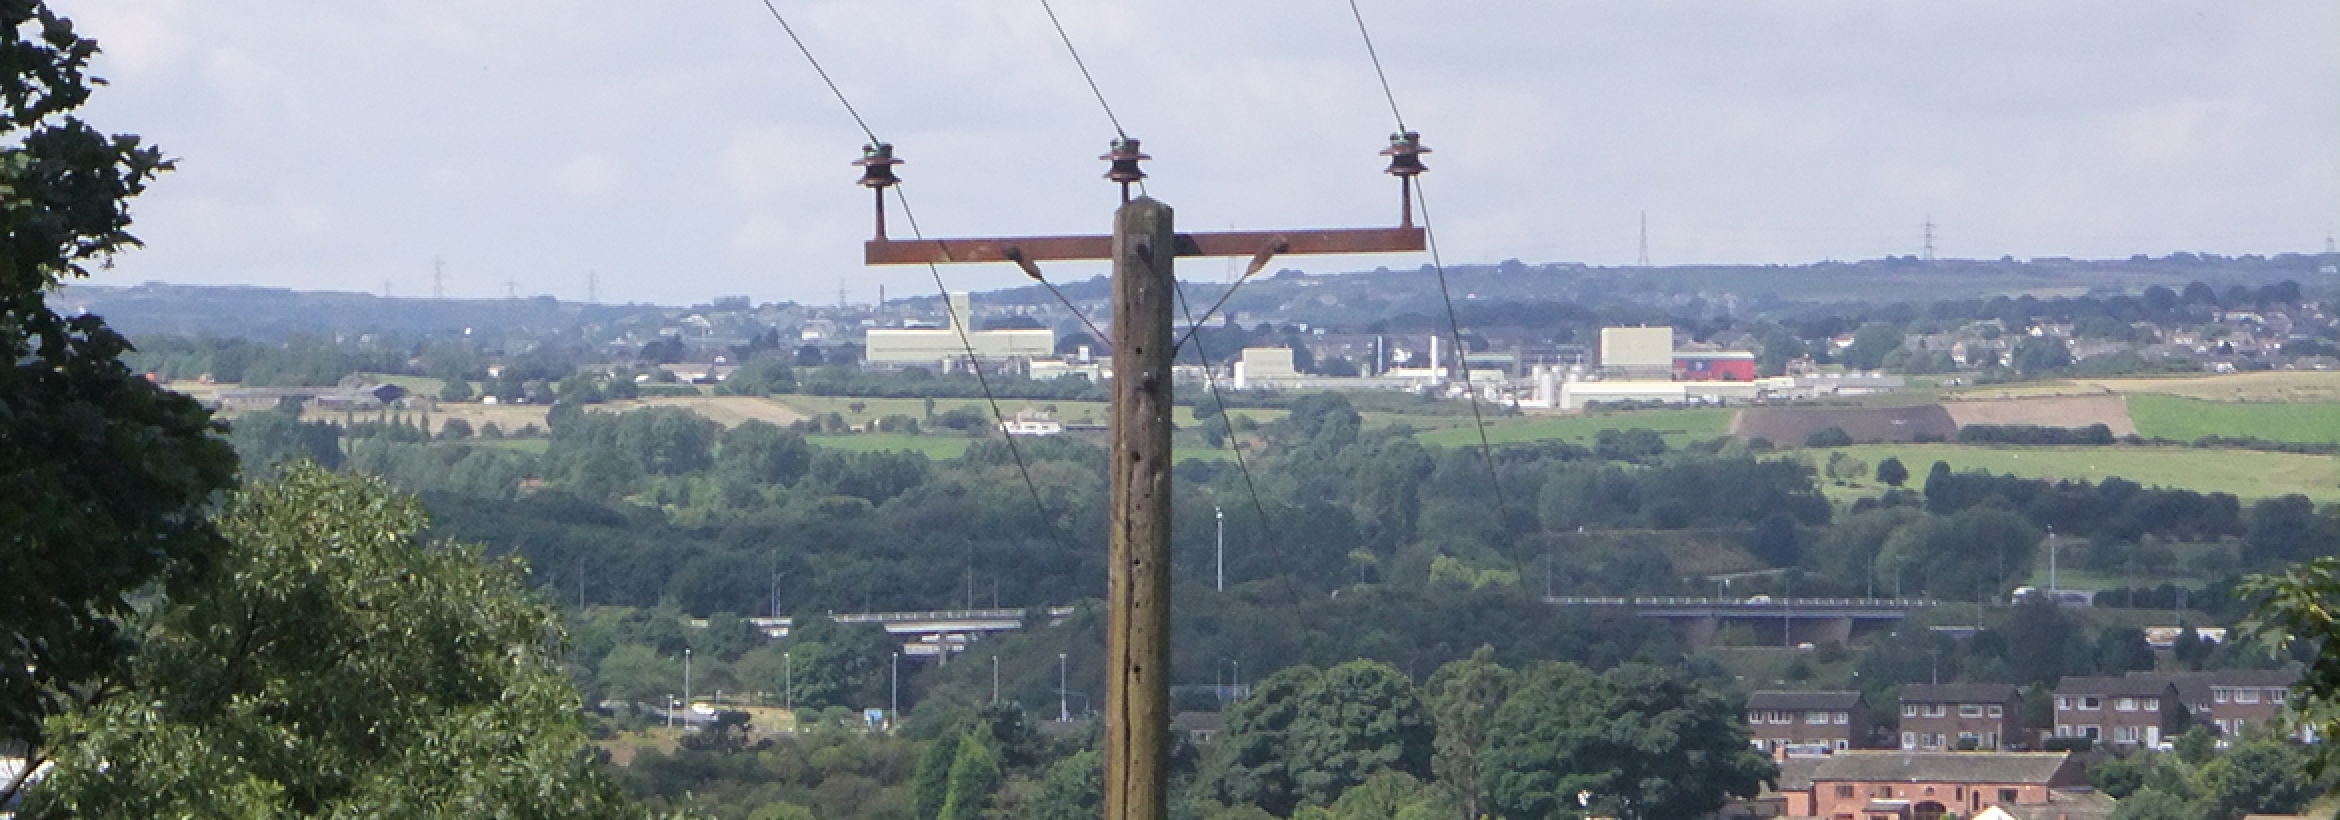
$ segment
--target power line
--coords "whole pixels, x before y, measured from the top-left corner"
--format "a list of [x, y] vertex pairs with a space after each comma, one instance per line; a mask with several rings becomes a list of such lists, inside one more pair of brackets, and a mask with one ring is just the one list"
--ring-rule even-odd
[[[1234, 430], [1205, 345], [1196, 344], [1196, 355], [1203, 365], [1205, 381], [1214, 402], [1231, 451], [1234, 457], [1251, 503], [1260, 519], [1263, 539], [1283, 571], [1278, 573], [1293, 603], [1300, 603], [1301, 596], [1292, 575], [1298, 570], [1283, 549], [1280, 536], [1267, 512]], [[1184, 288], [1182, 283], [1174, 289], [1180, 309], [1187, 319], [1191, 329], [1197, 326]]]
[[[1012, 435], [1006, 433], [1004, 414], [984, 372], [964, 323], [954, 322], [954, 328], [967, 355], [969, 364], [1022, 477], [1036, 511], [1046, 525], [1051, 539], [1059, 549], [1068, 553], [1072, 550], [1061, 532], [1054, 514], [1049, 511], [1030, 472], [1029, 465]], [[763, 4], [796, 45], [801, 53], [874, 146], [883, 144], [869, 127], [770, 0], [762, 0]], [[898, 183], [891, 185], [916, 239], [924, 240], [923, 234], [902, 188]], [[951, 295], [936, 266], [930, 261], [927, 266], [940, 295], [947, 308]]]
[[1086, 65], [1047, 0], [1039, 0], [1040, 4], [1071, 56], [1087, 84], [1117, 133], [1124, 140], [1128, 139], [1128, 135], [1121, 125]]
[[770, 0], [762, 0], [763, 4], [806, 59], [818, 76], [828, 87], [856, 124], [865, 134], [873, 145], [879, 142], [876, 136], [842, 92]]
[[[1507, 505], [1475, 385], [1470, 378], [1467, 350], [1462, 341], [1459, 323], [1431, 219], [1424, 186], [1415, 181], [1409, 187], [1413, 201], [1420, 203], [1421, 220], [1450, 327], [1458, 372], [1471, 407], [1475, 426], [1500, 513]], [[1411, 142], [1416, 136], [1406, 129], [1383, 68], [1356, 0], [1349, 0], [1349, 5], [1372, 64], [1398, 125], [1398, 135], [1393, 135], [1393, 141], [1401, 137]], [[1644, 253], [1646, 257], [1646, 224], [1644, 220]], [[1431, 367], [1434, 376], [1439, 363], [1433, 360]], [[1411, 181], [1413, 174], [1408, 174], [1405, 179]], [[1413, 173], [1420, 173], [1417, 165]]]
[[[1422, 221], [1449, 322], [1458, 369], [1470, 404], [1484, 459], [1489, 472], [1499, 511], [1508, 507], [1475, 387], [1470, 376], [1467, 353], [1460, 334], [1459, 321], [1452, 299], [1427, 201], [1425, 186], [1418, 182], [1412, 188], [1420, 207]], [[1438, 363], [1432, 362], [1433, 374]]]
[[[980, 388], [1008, 447], [1036, 510], [1046, 525], [1051, 539], [1062, 552], [1071, 553], [1072, 549], [1059, 530], [1054, 514], [1049, 511], [1030, 472], [1028, 461], [1022, 453], [1015, 436], [1007, 432], [1004, 412], [991, 388], [965, 322], [953, 321], [952, 325], [967, 355], [969, 368], [976, 377]], [[901, 186], [897, 184], [892, 187], [915, 239], [923, 240], [923, 233]], [[950, 293], [935, 264], [930, 262], [926, 265], [948, 312]]]
[[1381, 85], [1399, 131], [1406, 131], [1403, 118], [1399, 110], [1386, 74], [1383, 68], [1356, 0], [1349, 0], [1349, 5], [1368, 54]]

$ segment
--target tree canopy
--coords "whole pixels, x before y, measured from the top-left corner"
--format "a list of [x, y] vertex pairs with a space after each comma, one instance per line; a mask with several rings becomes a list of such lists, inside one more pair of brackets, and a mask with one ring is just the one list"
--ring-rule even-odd
[[52, 719], [57, 769], [29, 797], [27, 816], [218, 817], [494, 816], [520, 818], [627, 817], [639, 812], [592, 768], [576, 695], [557, 666], [561, 634], [555, 612], [525, 594], [517, 561], [486, 562], [478, 547], [422, 540], [428, 519], [415, 499], [390, 494], [379, 482], [297, 464], [275, 482], [249, 488], [219, 518], [228, 544], [211, 572], [138, 621], [138, 650], [131, 674], [86, 709]]
[[233, 484], [234, 456], [205, 409], [189, 398], [157, 388], [120, 362], [130, 344], [96, 316], [61, 316], [46, 300], [55, 287], [136, 244], [127, 205], [170, 162], [135, 135], [107, 135], [75, 116], [97, 81], [86, 73], [98, 46], [40, 1], [0, 2], [0, 285], [0, 487], [0, 565], [8, 568], [9, 582], [0, 586], [0, 735], [39, 741], [42, 718], [65, 706], [69, 690], [113, 673], [123, 654], [116, 619], [130, 612], [128, 595], [155, 580], [184, 581], [214, 553], [217, 543], [205, 514], [214, 493]]

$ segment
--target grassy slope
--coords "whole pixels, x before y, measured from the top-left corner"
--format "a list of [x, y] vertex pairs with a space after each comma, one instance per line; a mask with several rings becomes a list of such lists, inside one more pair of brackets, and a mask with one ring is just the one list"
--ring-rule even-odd
[[2211, 401], [2161, 394], [2136, 394], [2128, 397], [2128, 409], [2142, 436], [2188, 441], [2211, 435], [2234, 437], [2249, 436], [2285, 442], [2340, 442], [2340, 403], [2250, 403]]
[[[1873, 466], [1887, 456], [1898, 457], [1911, 472], [1910, 487], [1922, 486], [1924, 476], [1935, 461], [1944, 461], [1957, 471], [1975, 469], [2034, 478], [2099, 480], [2116, 475], [2144, 485], [2230, 493], [2247, 500], [2299, 493], [2321, 502], [2340, 501], [2340, 461], [2330, 457], [2237, 450], [2216, 450], [2175, 447], [1995, 447], [1949, 444], [1909, 444], [1905, 445], [1862, 445], [1838, 449]], [[1822, 465], [1828, 456], [1822, 451], [1801, 451]], [[1874, 494], [1876, 487], [1858, 488], [1858, 494]], [[1846, 489], [1830, 487], [1832, 496]]]
[[[1491, 443], [1498, 444], [1559, 439], [1587, 445], [1600, 430], [1644, 428], [1664, 433], [1670, 444], [1677, 446], [1692, 438], [1705, 438], [1723, 435], [1727, 431], [1733, 411], [1719, 408], [1653, 410], [1583, 415], [1549, 415], [1492, 418], [1488, 420], [1487, 436]], [[1476, 446], [1479, 434], [1464, 416], [1459, 424], [1449, 423], [1438, 429], [1418, 434], [1416, 439], [1427, 445], [1449, 446]]]

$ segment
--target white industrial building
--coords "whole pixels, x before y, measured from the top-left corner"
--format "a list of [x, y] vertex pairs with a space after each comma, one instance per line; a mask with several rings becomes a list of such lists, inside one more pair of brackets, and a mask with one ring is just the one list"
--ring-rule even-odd
[[864, 361], [870, 367], [889, 370], [910, 367], [934, 367], [946, 373], [964, 368], [971, 347], [976, 364], [990, 370], [1029, 365], [1032, 360], [1053, 357], [1055, 349], [1054, 331], [1046, 329], [975, 330], [968, 294], [955, 292], [948, 296], [946, 326], [941, 328], [874, 328], [866, 331]]

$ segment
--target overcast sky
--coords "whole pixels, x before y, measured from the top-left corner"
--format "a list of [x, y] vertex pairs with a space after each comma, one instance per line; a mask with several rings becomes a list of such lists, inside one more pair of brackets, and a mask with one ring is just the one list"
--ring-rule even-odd
[[[1930, 216], [1940, 256], [2314, 252], [2340, 227], [2340, 2], [2050, 2], [1405, 2], [1361, 0], [1407, 122], [1432, 148], [1426, 192], [1447, 262], [1633, 262], [1644, 211], [1652, 261], [1790, 263], [1917, 253]], [[925, 268], [863, 268], [870, 204], [849, 163], [865, 140], [757, 0], [398, 0], [51, 0], [103, 44], [103, 88], [85, 114], [101, 128], [145, 134], [181, 161], [134, 209], [147, 249], [131, 252], [97, 282], [237, 283], [426, 295], [442, 258], [448, 296], [585, 295], [588, 271], [598, 273], [602, 300], [681, 304], [726, 294], [815, 302], [933, 293]], [[1392, 119], [1344, 1], [1053, 0], [1124, 126], [1151, 152], [1149, 187], [1187, 230], [1378, 226], [1396, 222], [1396, 183], [1379, 172]], [[897, 145], [906, 191], [928, 236], [1104, 232], [1116, 196], [1098, 160], [1113, 132], [1035, 0], [774, 0], [880, 137]], [[1420, 255], [1278, 260], [1316, 273], [1422, 264]], [[1018, 283], [1006, 266], [943, 267], [953, 291]], [[1181, 275], [1219, 279], [1226, 262], [1188, 261]], [[1060, 262], [1050, 277], [1086, 278], [1100, 266]]]

